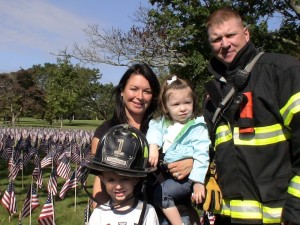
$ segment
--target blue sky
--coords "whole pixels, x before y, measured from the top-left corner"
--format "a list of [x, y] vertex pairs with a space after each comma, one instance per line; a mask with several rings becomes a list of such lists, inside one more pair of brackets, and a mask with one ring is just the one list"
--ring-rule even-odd
[[[0, 0], [0, 25], [1, 29], [0, 42], [0, 72], [14, 72], [21, 68], [26, 69], [31, 68], [33, 64], [56, 63], [56, 57], [50, 53], [67, 48], [71, 49], [74, 42], [85, 44], [87, 43], [85, 34], [82, 30], [92, 24], [98, 24], [100, 29], [119, 28], [126, 31], [134, 24], [133, 18], [135, 12], [141, 4], [148, 6], [149, 4], [147, 0], [9, 0]], [[101, 81], [103, 83], [117, 83], [127, 67], [118, 67], [100, 64], [98, 67], [103, 75]]]
[[[27, 69], [37, 64], [43, 65], [48, 62], [52, 63], [56, 63], [56, 58], [52, 53], [67, 48], [71, 49], [74, 42], [84, 45], [88, 42], [83, 30], [89, 25], [98, 24], [101, 29], [119, 28], [127, 32], [134, 23], [134, 14], [140, 5], [145, 6], [149, 6], [148, 0], [0, 0], [0, 25], [1, 29], [0, 40], [0, 73], [5, 72], [15, 72], [21, 68]], [[103, 83], [117, 83], [124, 72], [127, 68], [101, 64], [97, 67], [103, 75], [101, 81]], [[269, 25], [273, 26], [279, 22], [275, 21]]]

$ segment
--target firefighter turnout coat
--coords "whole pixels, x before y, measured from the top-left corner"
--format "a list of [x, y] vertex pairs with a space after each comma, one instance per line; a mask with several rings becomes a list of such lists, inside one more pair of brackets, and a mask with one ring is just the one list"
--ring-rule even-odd
[[[284, 219], [298, 224], [300, 220], [300, 61], [288, 55], [269, 53], [264, 53], [257, 61], [249, 75], [247, 81], [238, 78], [238, 71], [245, 68], [258, 52], [250, 41], [237, 55], [231, 65], [227, 68], [213, 57], [209, 66], [209, 72], [213, 74], [214, 89], [207, 90], [208, 94], [203, 106], [204, 114], [210, 133], [213, 145], [213, 158], [216, 164], [217, 181], [223, 194], [223, 201], [220, 213], [231, 217], [231, 223], [278, 224]], [[220, 94], [223, 100], [233, 85], [236, 91], [234, 96], [224, 108], [216, 123], [212, 123], [212, 119], [220, 101], [216, 93]]]

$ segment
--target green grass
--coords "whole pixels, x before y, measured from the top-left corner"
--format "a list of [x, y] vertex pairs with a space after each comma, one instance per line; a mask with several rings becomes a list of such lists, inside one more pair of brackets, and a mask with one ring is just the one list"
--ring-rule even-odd
[[[59, 177], [58, 180], [58, 193], [54, 200], [55, 218], [56, 225], [82, 225], [84, 222], [84, 210], [87, 205], [88, 198], [80, 184], [76, 189], [76, 205], [75, 202], [75, 189], [69, 189], [65, 197], [62, 201], [58, 196], [58, 195], [65, 181], [64, 179]], [[0, 204], [0, 224], [10, 224], [17, 225], [18, 223], [19, 213], [21, 212], [26, 194], [31, 182], [31, 176], [33, 169], [32, 161], [25, 169], [24, 167], [23, 173], [20, 171], [14, 183], [17, 202], [17, 213], [10, 218], [6, 209]], [[38, 189], [39, 207], [34, 210], [31, 216], [31, 224], [29, 216], [22, 220], [22, 225], [34, 225], [38, 224], [37, 219], [39, 216], [47, 197], [47, 186], [51, 170], [48, 168], [43, 168], [43, 188]], [[63, 129], [95, 130], [102, 122], [98, 120], [75, 120], [70, 122], [66, 119], [63, 123]], [[51, 126], [45, 121], [32, 118], [20, 118], [15, 127], [29, 127], [60, 128], [60, 123], [55, 123]], [[0, 190], [3, 194], [0, 197], [1, 200], [9, 181], [8, 179], [7, 162], [0, 157]], [[92, 188], [93, 177], [89, 175], [89, 188]], [[0, 126], [7, 127], [8, 125], [2, 123]], [[72, 165], [74, 170], [75, 166], [76, 165]]]
[[[65, 198], [61, 200], [58, 195], [65, 181], [64, 179], [59, 177], [58, 180], [58, 193], [55, 198], [54, 206], [55, 212], [55, 221], [57, 225], [82, 225], [84, 222], [84, 210], [87, 205], [88, 198], [86, 194], [80, 184], [76, 189], [76, 206], [75, 203], [75, 189], [70, 189], [66, 194]], [[6, 209], [0, 204], [0, 224], [11, 224], [15, 225], [18, 224], [19, 213], [21, 212], [26, 194], [31, 182], [31, 175], [33, 168], [31, 164], [26, 168], [24, 168], [23, 177], [21, 170], [19, 173], [14, 183], [17, 203], [17, 213], [10, 218], [8, 213]], [[40, 189], [38, 189], [38, 197], [40, 206], [34, 210], [31, 216], [31, 224], [34, 225], [38, 224], [38, 218], [45, 202], [47, 197], [47, 186], [50, 174], [50, 168], [43, 168], [43, 187]], [[6, 163], [3, 159], [0, 159], [0, 189], [2, 193], [1, 199], [6, 189], [8, 184], [8, 175]], [[22, 220], [22, 225], [30, 225], [30, 215]], [[93, 177], [89, 175], [89, 189], [92, 185]], [[73, 169], [75, 167], [73, 164]]]
[[[89, 130], [93, 130], [103, 122], [104, 121], [98, 120], [74, 120], [70, 122], [69, 120], [63, 120], [62, 129], [78, 129]], [[26, 117], [22, 118], [20, 118], [15, 125], [17, 127], [37, 127], [56, 128], [60, 128], [61, 126], [60, 121], [54, 121], [52, 125], [51, 125], [45, 120], [38, 119]], [[1, 123], [0, 126], [4, 127], [5, 126], [11, 126], [8, 124]]]

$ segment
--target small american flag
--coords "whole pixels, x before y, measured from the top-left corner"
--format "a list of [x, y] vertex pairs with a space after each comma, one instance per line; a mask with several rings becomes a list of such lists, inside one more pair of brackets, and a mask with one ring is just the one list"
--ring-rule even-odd
[[48, 182], [48, 193], [52, 193], [52, 194], [54, 197], [57, 193], [57, 176], [56, 169], [52, 169], [54, 170], [52, 171]]
[[57, 172], [58, 176], [59, 176], [65, 179], [68, 179], [71, 169], [71, 167], [69, 161], [69, 160], [66, 155], [64, 155], [59, 164], [57, 168]]
[[31, 185], [28, 190], [27, 195], [24, 201], [22, 212], [21, 218], [24, 218], [28, 216], [33, 210], [39, 206], [39, 202], [37, 194], [37, 191], [35, 185]]
[[48, 196], [46, 202], [43, 207], [38, 219], [39, 225], [55, 225], [54, 216], [54, 209], [53, 204], [52, 197], [51, 193], [48, 193]]
[[17, 212], [16, 202], [16, 198], [14, 190], [14, 185], [13, 181], [10, 181], [8, 185], [8, 187], [3, 196], [1, 200], [1, 204], [5, 207], [10, 215], [10, 216]]
[[203, 212], [203, 213], [200, 219], [200, 224], [203, 225], [214, 225], [215, 223], [215, 216], [212, 212], [204, 211]]
[[41, 168], [45, 168], [47, 166], [52, 165], [52, 163], [54, 152], [49, 152], [41, 161]]
[[74, 188], [78, 186], [77, 184], [78, 184], [77, 180], [76, 169], [72, 174], [72, 176], [66, 181], [61, 190], [59, 194], [59, 196], [62, 200], [63, 199], [66, 193], [69, 189]]
[[91, 204], [92, 202], [89, 198], [88, 203], [88, 205], [86, 207], [84, 211], [84, 225], [88, 225], [90, 216], [91, 214]]
[[40, 165], [39, 157], [37, 154], [35, 157], [35, 167], [32, 173], [33, 178], [36, 180], [36, 184], [37, 184], [39, 188], [41, 188], [43, 183], [42, 174], [41, 166]]
[[22, 166], [22, 160], [20, 157], [16, 162], [12, 164], [10, 168], [11, 168], [10, 171], [8, 178], [11, 180], [15, 180], [16, 177], [18, 173]]

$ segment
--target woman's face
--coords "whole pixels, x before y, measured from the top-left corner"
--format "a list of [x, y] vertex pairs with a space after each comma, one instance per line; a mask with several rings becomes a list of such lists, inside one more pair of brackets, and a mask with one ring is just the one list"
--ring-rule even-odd
[[125, 107], [126, 113], [130, 115], [131, 117], [138, 116], [143, 116], [150, 105], [152, 100], [152, 91], [149, 83], [147, 79], [142, 76], [142, 75], [135, 74], [130, 76], [124, 89], [121, 93]]

